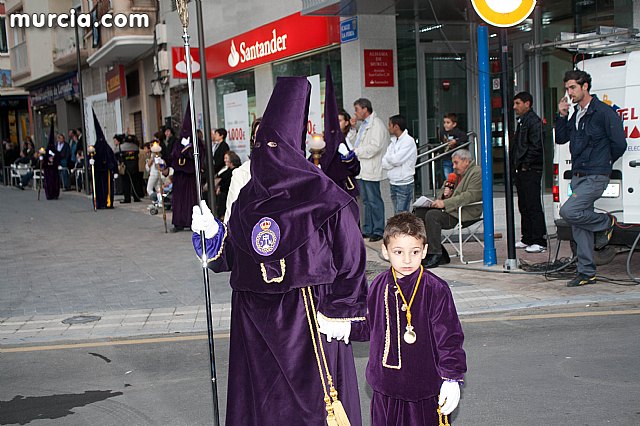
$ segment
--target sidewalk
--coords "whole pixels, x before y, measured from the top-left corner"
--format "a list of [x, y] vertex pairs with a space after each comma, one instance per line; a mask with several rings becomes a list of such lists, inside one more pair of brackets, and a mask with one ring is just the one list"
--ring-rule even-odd
[[[94, 339], [115, 339], [135, 336], [183, 333], [201, 333], [206, 331], [206, 313], [203, 303], [202, 274], [190, 243], [190, 233], [165, 234], [161, 216], [150, 216], [146, 209], [147, 202], [117, 205], [116, 209], [94, 213], [86, 196], [76, 193], [64, 193], [59, 201], [38, 201], [29, 192], [0, 187], [0, 246], [4, 248], [0, 255], [0, 349], [18, 345]], [[502, 264], [506, 253], [506, 236], [496, 241], [498, 265], [485, 268], [482, 263], [464, 266], [454, 257], [451, 264], [432, 271], [449, 282], [459, 313], [463, 316], [554, 306], [582, 306], [603, 303], [640, 302], [640, 288], [605, 282], [578, 288], [565, 288], [565, 280], [547, 281], [544, 276], [503, 272]], [[212, 316], [215, 334], [224, 335], [229, 331], [230, 295], [228, 274], [211, 274]], [[390, 266], [380, 256], [380, 243], [367, 243], [367, 274], [370, 279]], [[598, 275], [618, 280], [628, 279], [625, 270], [626, 254], [619, 254], [610, 265], [599, 267]], [[547, 262], [548, 254], [528, 254], [518, 250], [518, 256], [532, 263]], [[466, 245], [470, 258], [482, 258], [483, 249], [477, 244]], [[560, 256], [570, 255], [566, 242]]]

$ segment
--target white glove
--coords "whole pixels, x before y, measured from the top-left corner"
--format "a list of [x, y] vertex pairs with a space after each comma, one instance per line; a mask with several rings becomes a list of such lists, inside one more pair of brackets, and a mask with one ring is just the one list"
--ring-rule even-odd
[[351, 321], [332, 321], [328, 320], [328, 319], [318, 311], [317, 318], [319, 328], [319, 332], [327, 336], [327, 341], [331, 342], [334, 337], [337, 340], [344, 340], [345, 344], [349, 344], [349, 337], [351, 329]]
[[181, 144], [186, 147], [187, 146], [190, 144], [190, 137], [188, 138], [184, 138], [181, 140]]
[[49, 155], [54, 156], [55, 156], [55, 153], [53, 151], [49, 150]]
[[338, 152], [344, 157], [345, 157], [349, 154], [349, 150], [345, 144], [341, 143], [338, 148]]
[[155, 157], [154, 160], [155, 164], [163, 164], [164, 162], [161, 157]]
[[115, 178], [113, 179], [117, 179], [119, 176], [119, 174], [118, 173], [114, 173], [113, 177]]
[[39, 156], [39, 161], [41, 161], [45, 158], [43, 156]]
[[214, 237], [219, 232], [219, 226], [215, 220], [211, 211], [203, 199], [200, 203], [200, 207], [196, 206], [193, 206], [192, 219], [192, 223], [191, 228], [193, 232], [199, 233], [203, 230], [205, 234], [205, 238], [209, 239]]
[[95, 164], [95, 160], [94, 159], [90, 159], [89, 162], [89, 164], [93, 166]]
[[444, 381], [441, 386], [438, 402], [438, 404], [441, 408], [441, 413], [444, 415], [448, 415], [454, 411], [458, 405], [460, 398], [460, 387], [458, 382], [454, 381]]

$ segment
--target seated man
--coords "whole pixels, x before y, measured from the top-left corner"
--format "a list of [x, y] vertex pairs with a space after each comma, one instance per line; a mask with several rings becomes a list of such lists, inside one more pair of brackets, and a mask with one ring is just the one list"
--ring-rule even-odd
[[[453, 169], [457, 177], [452, 195], [448, 198], [443, 197], [446, 183], [438, 192], [436, 200], [432, 202], [429, 208], [417, 208], [415, 214], [424, 220], [426, 226], [428, 247], [427, 254], [422, 264], [427, 268], [433, 268], [439, 265], [449, 263], [449, 258], [441, 244], [441, 229], [452, 229], [458, 222], [458, 207], [481, 201], [482, 197], [482, 182], [481, 169], [472, 159], [470, 152], [465, 149], [460, 149], [452, 154]], [[474, 205], [462, 210], [462, 222], [480, 218], [482, 213], [482, 205]]]

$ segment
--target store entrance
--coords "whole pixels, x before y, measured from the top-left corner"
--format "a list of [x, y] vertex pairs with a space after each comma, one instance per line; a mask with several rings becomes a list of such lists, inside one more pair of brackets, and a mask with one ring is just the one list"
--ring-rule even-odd
[[[457, 114], [457, 126], [468, 132], [470, 128], [469, 111], [470, 98], [467, 81], [469, 77], [467, 61], [467, 43], [455, 43], [455, 46], [433, 46], [429, 43], [421, 46], [422, 60], [418, 62], [418, 83], [420, 111], [420, 135], [424, 136], [420, 139], [419, 153], [423, 153], [441, 144], [443, 128], [443, 119], [445, 114], [452, 113]], [[428, 164], [419, 168], [417, 175], [418, 186], [423, 194], [433, 193], [435, 189], [439, 188], [445, 178], [442, 165], [442, 160], [434, 160], [433, 165]], [[433, 155], [429, 155], [419, 158], [418, 163], [424, 162]]]

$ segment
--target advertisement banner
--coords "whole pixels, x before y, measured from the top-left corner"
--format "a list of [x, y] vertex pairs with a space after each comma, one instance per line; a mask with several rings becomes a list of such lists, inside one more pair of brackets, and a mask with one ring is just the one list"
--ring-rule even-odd
[[365, 87], [394, 87], [393, 50], [387, 49], [383, 50], [379, 49], [370, 50], [365, 48], [364, 53]]
[[311, 93], [309, 111], [307, 129], [307, 140], [315, 133], [323, 134], [323, 118], [322, 116], [323, 110], [321, 102], [324, 100], [321, 97], [320, 78], [320, 74], [307, 77], [307, 78], [311, 85]]
[[237, 153], [243, 163], [248, 160], [250, 152], [249, 147], [250, 129], [248, 103], [248, 92], [245, 90], [238, 92], [230, 93], [223, 96], [225, 127], [228, 133], [227, 141], [231, 150]]

